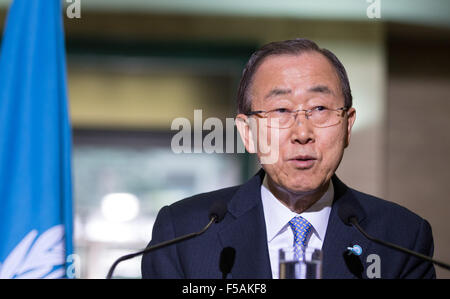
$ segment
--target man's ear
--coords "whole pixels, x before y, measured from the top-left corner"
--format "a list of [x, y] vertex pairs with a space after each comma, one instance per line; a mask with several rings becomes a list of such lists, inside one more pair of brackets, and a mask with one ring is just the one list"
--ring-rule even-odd
[[246, 149], [249, 153], [256, 153], [256, 149], [254, 141], [253, 134], [257, 132], [253, 132], [251, 126], [250, 127], [249, 117], [243, 114], [238, 114], [235, 120], [236, 125], [240, 135], [242, 141]]
[[347, 148], [349, 146], [351, 137], [351, 133], [353, 125], [356, 119], [356, 112], [355, 108], [350, 108], [348, 112], [347, 113], [348, 117], [347, 118], [347, 131], [345, 143], [345, 148]]

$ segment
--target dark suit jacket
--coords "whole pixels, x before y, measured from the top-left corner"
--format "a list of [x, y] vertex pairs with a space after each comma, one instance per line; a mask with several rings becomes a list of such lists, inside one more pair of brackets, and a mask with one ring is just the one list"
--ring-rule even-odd
[[[142, 263], [142, 278], [221, 278], [222, 274], [219, 268], [220, 252], [226, 247], [235, 248], [235, 262], [231, 272], [227, 277], [235, 279], [246, 278], [264, 279], [272, 277], [267, 242], [266, 228], [260, 190], [265, 171], [261, 170], [245, 184], [238, 186], [201, 194], [188, 198], [162, 208], [157, 217], [153, 230], [151, 245], [183, 235], [201, 230], [209, 222], [209, 209], [216, 200], [224, 200], [227, 204], [228, 210], [223, 220], [217, 224], [213, 224], [207, 232], [193, 239], [155, 251], [143, 256]], [[435, 271], [432, 264], [382, 246], [365, 239], [355, 228], [344, 224], [338, 216], [337, 211], [340, 205], [346, 202], [360, 207], [362, 214], [359, 218], [360, 225], [372, 236], [432, 256], [434, 248], [431, 227], [427, 221], [399, 205], [370, 196], [349, 188], [333, 175], [335, 194], [323, 247], [323, 257], [322, 274], [323, 278], [367, 278], [367, 271], [371, 272], [374, 268], [374, 261], [366, 258], [372, 254], [378, 254], [380, 262], [381, 278], [435, 278]], [[360, 245], [363, 251], [360, 256], [349, 255], [345, 249], [356, 244]]]

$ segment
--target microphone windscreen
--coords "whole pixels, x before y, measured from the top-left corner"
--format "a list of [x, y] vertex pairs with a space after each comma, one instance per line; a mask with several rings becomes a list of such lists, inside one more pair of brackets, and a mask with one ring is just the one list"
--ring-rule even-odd
[[224, 276], [224, 277], [231, 272], [232, 269], [235, 261], [235, 257], [236, 251], [234, 248], [230, 247], [224, 247], [220, 255], [220, 265], [219, 263], [220, 270]]
[[343, 203], [339, 206], [338, 211], [338, 215], [341, 220], [347, 225], [351, 225], [351, 218], [355, 218], [358, 219], [358, 213], [357, 208], [347, 203]]
[[217, 223], [221, 221], [224, 217], [227, 211], [227, 207], [225, 201], [218, 200], [214, 202], [210, 209], [209, 216], [210, 219], [215, 216], [216, 218], [215, 222]]

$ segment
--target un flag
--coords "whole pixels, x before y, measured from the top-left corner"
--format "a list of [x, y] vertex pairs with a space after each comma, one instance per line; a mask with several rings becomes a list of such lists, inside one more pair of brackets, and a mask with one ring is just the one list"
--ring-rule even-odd
[[71, 182], [71, 133], [68, 115], [65, 56], [61, 0], [14, 0], [9, 8], [0, 53], [0, 278], [59, 278], [66, 277], [66, 258], [72, 251], [72, 205]]

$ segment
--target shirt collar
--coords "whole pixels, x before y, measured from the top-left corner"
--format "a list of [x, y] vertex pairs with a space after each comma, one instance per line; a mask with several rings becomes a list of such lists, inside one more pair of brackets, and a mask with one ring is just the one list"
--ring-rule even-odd
[[266, 175], [261, 186], [261, 195], [266, 223], [268, 242], [270, 242], [278, 235], [286, 230], [289, 226], [288, 222], [294, 217], [299, 215], [309, 221], [313, 227], [315, 235], [323, 242], [325, 235], [334, 195], [334, 191], [333, 184], [331, 180], [328, 189], [322, 197], [307, 210], [300, 214], [294, 212], [284, 205], [269, 191], [267, 183], [267, 175]]

